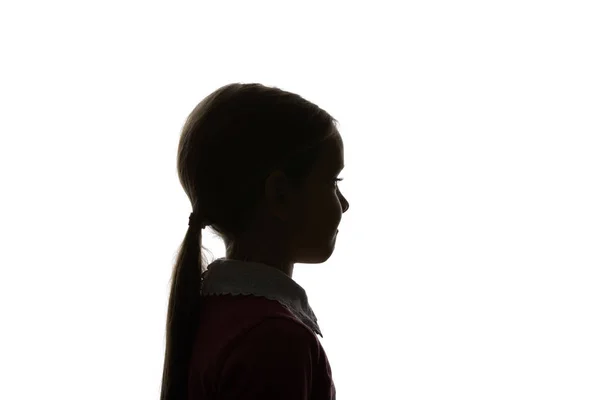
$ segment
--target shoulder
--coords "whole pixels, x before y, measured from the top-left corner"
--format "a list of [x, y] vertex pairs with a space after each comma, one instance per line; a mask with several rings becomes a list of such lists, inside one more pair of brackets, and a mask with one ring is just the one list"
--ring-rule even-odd
[[207, 300], [207, 311], [210, 310], [211, 320], [215, 322], [215, 326], [227, 325], [235, 331], [233, 335], [227, 339], [228, 345], [232, 345], [238, 340], [247, 340], [261, 332], [267, 334], [271, 331], [279, 331], [284, 330], [293, 335], [295, 331], [304, 329], [310, 338], [314, 337], [313, 330], [300, 319], [289, 309], [277, 301], [262, 297], [241, 295], [237, 296], [224, 295], [222, 296], [213, 296]]
[[292, 316], [283, 313], [276, 315], [270, 315], [242, 333], [234, 340], [230, 344], [228, 354], [243, 351], [250, 353], [256, 353], [260, 351], [264, 356], [264, 351], [279, 350], [289, 353], [296, 351], [300, 354], [304, 354], [308, 349], [311, 353], [318, 350], [318, 341], [314, 333], [305, 325], [298, 321]]
[[317, 337], [304, 326], [290, 318], [272, 317], [260, 322], [232, 341], [222, 360], [219, 386], [223, 393], [231, 394], [234, 398], [236, 394], [255, 395], [259, 398], [266, 398], [306, 399], [312, 389], [313, 383], [313, 377], [318, 368], [320, 354]]

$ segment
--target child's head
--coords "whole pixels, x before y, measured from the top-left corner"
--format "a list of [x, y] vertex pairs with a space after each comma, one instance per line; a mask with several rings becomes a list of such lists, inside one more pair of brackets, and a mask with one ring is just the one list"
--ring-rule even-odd
[[194, 213], [203, 215], [209, 225], [225, 242], [228, 258], [257, 261], [276, 266], [286, 271], [295, 263], [320, 263], [326, 261], [333, 251], [337, 229], [343, 213], [348, 209], [348, 203], [337, 187], [336, 179], [344, 165], [343, 143], [336, 126], [337, 121], [325, 111], [296, 94], [258, 84], [231, 84], [220, 88], [205, 98], [192, 112], [184, 125], [179, 145], [178, 168], [180, 180], [193, 206]]

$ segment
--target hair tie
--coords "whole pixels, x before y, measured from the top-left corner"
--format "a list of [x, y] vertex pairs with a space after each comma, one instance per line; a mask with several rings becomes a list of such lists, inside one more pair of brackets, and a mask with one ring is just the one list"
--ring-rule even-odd
[[189, 219], [188, 226], [194, 229], [200, 228], [200, 230], [204, 229], [208, 224], [205, 220], [205, 218], [192, 212], [189, 217]]

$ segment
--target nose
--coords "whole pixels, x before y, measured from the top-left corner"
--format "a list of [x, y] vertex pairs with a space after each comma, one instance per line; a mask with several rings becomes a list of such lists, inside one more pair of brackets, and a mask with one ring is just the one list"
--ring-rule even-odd
[[342, 197], [342, 212], [345, 213], [349, 208], [349, 203], [343, 195]]

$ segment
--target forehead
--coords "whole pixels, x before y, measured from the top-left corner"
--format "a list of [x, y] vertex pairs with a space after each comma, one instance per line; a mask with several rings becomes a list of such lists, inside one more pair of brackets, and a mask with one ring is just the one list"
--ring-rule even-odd
[[329, 139], [323, 144], [323, 148], [318, 162], [319, 166], [318, 170], [326, 173], [339, 172], [344, 166], [344, 151], [342, 138], [338, 133], [335, 136]]

